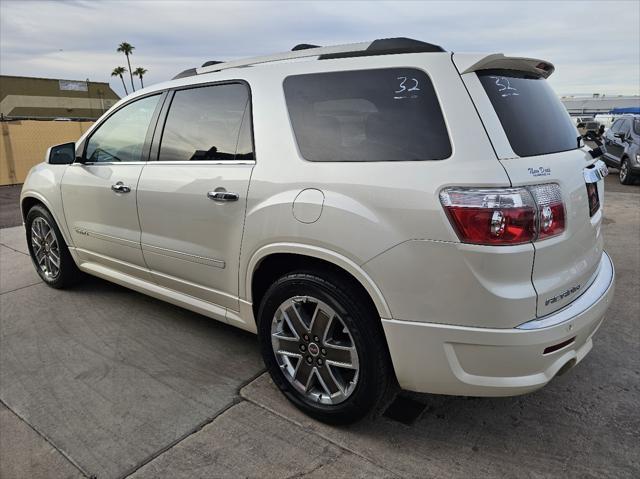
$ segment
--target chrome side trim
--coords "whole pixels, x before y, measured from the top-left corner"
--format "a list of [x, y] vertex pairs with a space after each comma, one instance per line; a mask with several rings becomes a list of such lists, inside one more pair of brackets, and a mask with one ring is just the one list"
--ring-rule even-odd
[[147, 166], [153, 166], [168, 165], [176, 166], [199, 165], [254, 165], [256, 164], [255, 160], [240, 160], [218, 161], [213, 161], [200, 160], [196, 161], [152, 161], [146, 162]]
[[87, 166], [103, 166], [101, 165], [110, 166], [116, 165], [121, 166], [129, 165], [136, 166], [145, 165], [149, 162], [138, 161], [133, 162], [73, 162], [70, 166], [80, 167]]
[[191, 262], [216, 267], [224, 269], [226, 265], [225, 261], [218, 259], [205, 257], [182, 252], [165, 248], [155, 246], [143, 243], [142, 245], [143, 253], [151, 253]]
[[212, 161], [200, 160], [198, 161], [152, 161], [120, 162], [87, 162], [83, 163], [77, 162], [72, 163], [71, 166], [112, 166], [117, 165], [121, 166], [128, 165], [145, 165], [149, 166], [156, 165], [171, 165], [175, 166], [178, 165], [182, 166], [191, 165], [256, 165], [256, 160], [239, 160], [217, 161]]
[[188, 309], [226, 323], [226, 308], [170, 289], [131, 275], [125, 274], [103, 265], [93, 262], [85, 261], [78, 266], [82, 271], [102, 278], [151, 296]]
[[74, 228], [75, 232], [80, 235], [85, 236], [91, 237], [97, 239], [114, 243], [125, 246], [131, 247], [136, 249], [140, 249], [140, 243], [130, 240], [106, 234], [80, 228]]
[[587, 291], [577, 299], [561, 310], [540, 318], [526, 322], [516, 327], [516, 329], [525, 330], [535, 330], [555, 326], [569, 320], [581, 314], [593, 306], [611, 287], [613, 283], [615, 272], [613, 264], [607, 253], [603, 252], [597, 276]]

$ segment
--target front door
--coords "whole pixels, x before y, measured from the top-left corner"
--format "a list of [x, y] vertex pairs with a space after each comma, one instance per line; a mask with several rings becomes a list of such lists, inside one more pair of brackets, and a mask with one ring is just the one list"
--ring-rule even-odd
[[627, 126], [628, 121], [624, 119], [618, 119], [607, 132], [605, 138], [605, 145], [608, 157], [613, 160], [615, 166], [619, 165], [625, 149], [625, 145], [624, 140], [615, 135], [630, 131], [630, 124]]
[[161, 136], [156, 134], [152, 151], [157, 151], [157, 161], [150, 161], [143, 170], [138, 187], [137, 199], [142, 232], [141, 243], [145, 261], [151, 271], [154, 281], [163, 286], [233, 310], [238, 311], [238, 279], [239, 259], [249, 182], [254, 162], [251, 129], [251, 115], [248, 86], [239, 82], [179, 89], [173, 93]]
[[140, 245], [140, 227], [137, 214], [136, 193], [139, 177], [144, 165], [145, 149], [149, 147], [147, 138], [154, 114], [159, 107], [161, 95], [157, 94], [127, 104], [111, 115], [90, 134], [83, 144], [82, 162], [72, 164], [67, 168], [61, 183], [61, 190], [65, 217], [76, 249], [81, 261], [95, 262], [124, 273], [145, 276], [146, 269]]

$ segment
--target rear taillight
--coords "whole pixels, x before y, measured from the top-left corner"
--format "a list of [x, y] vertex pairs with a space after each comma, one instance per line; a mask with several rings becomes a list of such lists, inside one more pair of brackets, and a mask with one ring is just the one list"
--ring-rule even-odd
[[538, 222], [538, 234], [537, 239], [541, 240], [553, 236], [555, 236], [563, 232], [565, 228], [565, 210], [559, 185], [555, 184], [546, 184], [529, 187], [537, 206], [539, 219]]
[[489, 189], [449, 188], [440, 192], [440, 200], [461, 242], [488, 245], [511, 245], [525, 243], [557, 235], [563, 231], [565, 215], [559, 185], [549, 184], [520, 188], [493, 188]]

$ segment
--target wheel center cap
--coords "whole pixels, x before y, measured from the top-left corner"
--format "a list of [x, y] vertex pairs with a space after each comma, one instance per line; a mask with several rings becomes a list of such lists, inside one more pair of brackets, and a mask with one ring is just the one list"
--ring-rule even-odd
[[319, 354], [320, 350], [319, 346], [318, 345], [314, 343], [310, 343], [308, 347], [308, 350], [311, 355], [316, 356]]

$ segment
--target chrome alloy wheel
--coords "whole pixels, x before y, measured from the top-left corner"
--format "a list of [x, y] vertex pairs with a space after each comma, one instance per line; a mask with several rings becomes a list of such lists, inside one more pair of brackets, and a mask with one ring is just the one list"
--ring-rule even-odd
[[32, 221], [31, 228], [31, 244], [34, 257], [36, 264], [48, 280], [55, 280], [60, 273], [61, 255], [58, 240], [52, 227], [43, 217], [39, 216]]
[[346, 400], [352, 393], [356, 387], [359, 375], [358, 353], [351, 334], [338, 314], [328, 304], [309, 296], [298, 296], [289, 299], [279, 306], [272, 321], [271, 331], [272, 345], [276, 360], [286, 379], [300, 392], [314, 402], [330, 405], [338, 404]]

